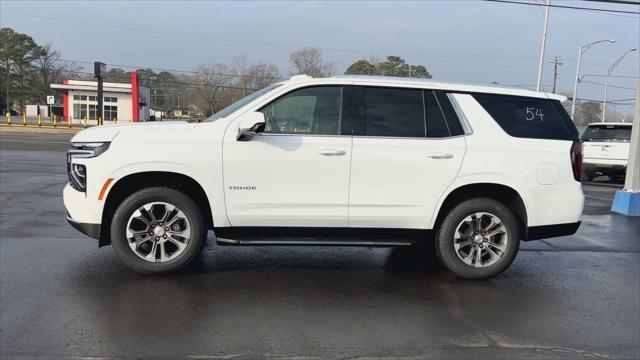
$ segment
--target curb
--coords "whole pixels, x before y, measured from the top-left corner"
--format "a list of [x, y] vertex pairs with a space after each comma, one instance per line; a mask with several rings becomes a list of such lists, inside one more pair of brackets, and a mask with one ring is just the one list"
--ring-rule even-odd
[[18, 130], [22, 129], [31, 131], [40, 129], [47, 131], [51, 130], [66, 131], [80, 131], [86, 129], [84, 128], [73, 127], [71, 128], [63, 126], [59, 126], [55, 127], [50, 125], [44, 125], [40, 126], [36, 125], [25, 125], [19, 124], [13, 125], [6, 124], [2, 123], [4, 124], [0, 124], [0, 128], [7, 129], [11, 129]]

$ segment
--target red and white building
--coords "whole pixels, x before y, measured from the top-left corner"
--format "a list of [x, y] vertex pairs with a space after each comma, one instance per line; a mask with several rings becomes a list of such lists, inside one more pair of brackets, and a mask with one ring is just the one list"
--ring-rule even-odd
[[[103, 110], [102, 119], [106, 122], [117, 120], [119, 122], [149, 121], [149, 109], [150, 89], [139, 85], [137, 73], [131, 71], [131, 83], [119, 83], [103, 82]], [[86, 117], [91, 122], [96, 122], [98, 117], [97, 110], [97, 81], [64, 80], [62, 84], [51, 84], [50, 88], [58, 90], [63, 93], [63, 111], [65, 119], [82, 120]]]

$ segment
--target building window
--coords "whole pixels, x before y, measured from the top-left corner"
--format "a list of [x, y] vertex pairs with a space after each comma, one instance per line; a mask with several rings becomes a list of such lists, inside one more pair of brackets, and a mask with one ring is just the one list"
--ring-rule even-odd
[[75, 103], [73, 107], [73, 117], [76, 119], [84, 119], [87, 115], [87, 106], [88, 105], [84, 104]]
[[97, 109], [97, 105], [88, 104], [89, 112], [89, 119], [96, 119]]
[[117, 101], [117, 97], [104, 97], [104, 102], [111, 102], [116, 103]]
[[80, 100], [86, 101], [87, 100], [87, 96], [85, 95], [81, 95], [80, 98]]
[[117, 119], [117, 106], [111, 106], [108, 105], [104, 106], [104, 120], [107, 120], [112, 121]]
[[97, 101], [97, 96], [89, 96], [88, 99], [90, 101]]
[[80, 95], [73, 95], [73, 99], [76, 100], [80, 100]]

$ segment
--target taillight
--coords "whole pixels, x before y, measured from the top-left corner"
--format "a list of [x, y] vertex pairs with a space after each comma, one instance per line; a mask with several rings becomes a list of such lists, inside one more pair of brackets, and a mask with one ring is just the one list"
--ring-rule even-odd
[[571, 160], [574, 179], [579, 182], [581, 178], [583, 157], [582, 152], [582, 144], [579, 142], [573, 142], [570, 153]]

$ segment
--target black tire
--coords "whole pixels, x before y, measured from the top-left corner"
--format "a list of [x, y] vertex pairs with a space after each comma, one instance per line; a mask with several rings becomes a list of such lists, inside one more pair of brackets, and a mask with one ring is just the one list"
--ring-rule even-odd
[[[444, 266], [458, 276], [467, 279], [484, 279], [493, 277], [501, 273], [509, 267], [515, 258], [518, 251], [521, 234], [519, 225], [513, 213], [504, 204], [488, 198], [475, 198], [463, 202], [456, 206], [448, 212], [436, 233], [436, 254]], [[508, 238], [506, 249], [500, 258], [493, 264], [483, 267], [476, 267], [469, 265], [459, 258], [454, 247], [454, 235], [457, 227], [466, 217], [477, 212], [486, 212], [498, 217], [505, 227]]]
[[[183, 193], [174, 189], [166, 187], [151, 187], [136, 192], [125, 199], [116, 210], [111, 225], [111, 242], [118, 259], [134, 271], [145, 274], [166, 274], [173, 273], [185, 267], [197, 257], [206, 242], [207, 230], [203, 215], [195, 202], [189, 197]], [[164, 262], [150, 262], [136, 255], [129, 245], [126, 234], [129, 219], [136, 210], [144, 205], [153, 202], [164, 202], [176, 206], [183, 212], [189, 223], [191, 235], [184, 250], [174, 258]]]

